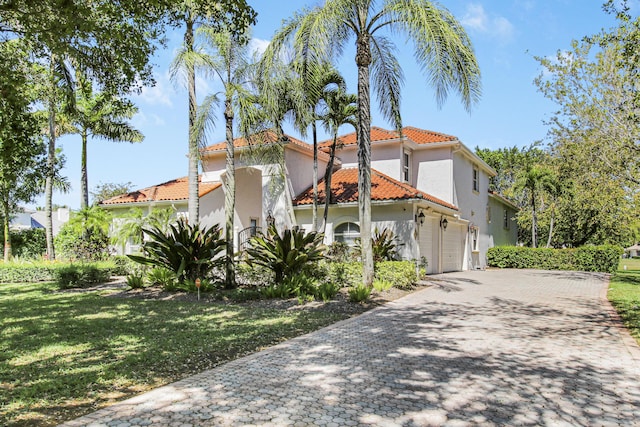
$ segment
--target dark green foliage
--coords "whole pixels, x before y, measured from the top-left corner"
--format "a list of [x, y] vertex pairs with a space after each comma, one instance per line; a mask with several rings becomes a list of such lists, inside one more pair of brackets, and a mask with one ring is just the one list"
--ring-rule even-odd
[[315, 293], [316, 298], [321, 299], [323, 302], [327, 302], [332, 299], [336, 296], [340, 289], [339, 285], [333, 282], [324, 282], [319, 284]]
[[[386, 228], [380, 231], [376, 228], [374, 231], [372, 239], [372, 248], [374, 260], [375, 262], [386, 261], [392, 261], [396, 259], [397, 255], [397, 247], [398, 245], [395, 240], [395, 234], [391, 229]], [[361, 244], [360, 239], [357, 238], [354, 253], [361, 254]]]
[[154, 285], [161, 286], [164, 290], [171, 291], [176, 289], [177, 278], [174, 272], [162, 267], [153, 267], [147, 274], [147, 280], [150, 285]]
[[248, 257], [246, 262], [250, 265], [257, 265], [266, 267], [274, 272], [276, 283], [280, 283], [283, 279], [301, 271], [306, 264], [322, 259], [325, 247], [322, 243], [323, 235], [316, 232], [307, 233], [303, 230], [293, 229], [295, 230], [285, 229], [281, 236], [274, 227], [270, 227], [266, 235], [253, 236], [250, 241], [250, 246], [246, 251]]
[[146, 256], [140, 256], [128, 255], [130, 259], [141, 264], [162, 267], [174, 272], [180, 283], [189, 280], [194, 281], [198, 278], [205, 278], [222, 260], [216, 256], [224, 250], [225, 242], [221, 235], [221, 231], [218, 225], [208, 228], [201, 229], [196, 225], [189, 225], [182, 219], [175, 225], [171, 225], [167, 233], [157, 228], [143, 230], [152, 240], [144, 243], [142, 249]]
[[[75, 267], [79, 265], [87, 266], [88, 264], [53, 263], [44, 261], [45, 262], [20, 262], [0, 263], [0, 283], [21, 283], [32, 282], [53, 281], [57, 280], [57, 271], [61, 269], [65, 269], [69, 267]], [[93, 268], [101, 271], [100, 277], [104, 277], [109, 278], [117, 268], [114, 263], [108, 262], [99, 262], [90, 264]]]
[[[396, 288], [405, 289], [410, 289], [415, 284], [418, 279], [416, 272], [416, 266], [414, 261], [384, 261], [376, 263], [375, 268], [375, 279], [381, 281], [393, 283]], [[326, 281], [334, 283], [342, 287], [353, 287], [360, 283], [362, 275], [362, 264], [359, 262], [347, 262], [343, 263], [328, 263], [328, 272], [326, 275]]]
[[112, 272], [113, 275], [121, 276], [125, 276], [135, 272], [139, 269], [139, 264], [132, 261], [127, 257], [123, 255], [114, 255], [109, 258], [109, 261], [113, 262], [115, 266]]
[[238, 262], [236, 265], [236, 283], [251, 286], [260, 286], [274, 282], [274, 276], [273, 271], [265, 267], [258, 265], [250, 265], [245, 262]]
[[400, 289], [409, 289], [416, 283], [418, 279], [416, 271], [416, 266], [414, 261], [388, 261], [384, 262], [377, 262], [375, 268], [375, 278], [380, 281], [393, 283], [393, 286]]
[[325, 254], [330, 261], [339, 262], [346, 262], [352, 260], [354, 250], [353, 252], [349, 245], [344, 242], [334, 241], [329, 245], [327, 250]]
[[14, 231], [10, 232], [12, 248], [12, 253], [14, 257], [22, 259], [40, 259], [46, 252], [46, 245], [45, 230], [41, 228], [31, 228], [18, 231]]
[[367, 286], [363, 284], [358, 284], [348, 290], [349, 298], [350, 302], [360, 303], [368, 301], [372, 288]]
[[536, 248], [506, 246], [489, 248], [487, 255], [488, 265], [493, 267], [508, 268], [523, 268], [557, 270], [595, 271], [612, 273], [617, 270], [620, 257], [623, 252], [622, 248], [611, 245], [603, 245], [599, 246], [586, 246], [578, 248], [562, 249]]
[[55, 270], [55, 281], [61, 289], [76, 288], [81, 288], [88, 287], [95, 284], [107, 282], [110, 277], [110, 270], [106, 269], [102, 269], [95, 265], [91, 264], [72, 264]]
[[139, 289], [144, 288], [144, 276], [140, 273], [131, 273], [126, 277], [126, 281], [127, 285], [131, 287], [133, 289]]
[[111, 221], [111, 217], [109, 213], [100, 207], [92, 206], [81, 210], [73, 214], [68, 222], [64, 225], [55, 239], [55, 245], [57, 252], [60, 257], [72, 260], [95, 261], [99, 261], [106, 260], [109, 256], [109, 252], [108, 248], [109, 242], [109, 228]]
[[273, 284], [261, 289], [262, 295], [266, 298], [283, 298], [300, 297], [304, 298], [308, 296], [315, 296], [317, 292], [317, 288], [313, 279], [303, 274], [294, 274], [290, 276], [286, 276], [280, 283]]
[[[189, 279], [177, 284], [176, 287], [179, 290], [191, 293], [197, 293], [198, 291], [195, 280], [190, 280]], [[215, 283], [207, 279], [201, 279], [200, 284], [200, 292], [205, 293], [213, 292], [216, 288]]]

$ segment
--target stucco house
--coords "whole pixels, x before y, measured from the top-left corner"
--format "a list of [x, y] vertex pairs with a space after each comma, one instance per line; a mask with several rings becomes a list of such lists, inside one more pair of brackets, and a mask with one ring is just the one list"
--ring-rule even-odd
[[[490, 246], [516, 243], [517, 230], [514, 218], [517, 208], [502, 196], [488, 192], [489, 179], [497, 173], [455, 137], [412, 127], [404, 127], [400, 133], [372, 126], [371, 130], [372, 150], [372, 228], [391, 228], [399, 241], [399, 255], [404, 259], [424, 259], [428, 262], [427, 273], [434, 273], [485, 268], [487, 251]], [[275, 132], [263, 132], [253, 139], [238, 138], [234, 141], [237, 191], [234, 227], [239, 248], [256, 229], [272, 221], [280, 228], [298, 226], [310, 231], [312, 222], [312, 187], [313, 151], [311, 145], [290, 136], [279, 142]], [[349, 243], [359, 236], [358, 210], [356, 133], [340, 136], [332, 174], [330, 207], [325, 232], [325, 242], [343, 241]], [[200, 221], [202, 225], [224, 224], [225, 142], [202, 149], [203, 172], [200, 177]], [[153, 208], [171, 206], [182, 216], [187, 210], [187, 179], [182, 178], [105, 200], [101, 205], [117, 214], [133, 207]], [[318, 176], [323, 177], [329, 161], [328, 151], [332, 140], [320, 144], [318, 159]], [[319, 183], [319, 202], [318, 217], [321, 224], [326, 189], [322, 178]]]

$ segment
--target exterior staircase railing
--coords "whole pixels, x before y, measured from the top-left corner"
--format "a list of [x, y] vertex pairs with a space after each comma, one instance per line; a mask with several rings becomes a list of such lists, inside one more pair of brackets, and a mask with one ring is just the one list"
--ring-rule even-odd
[[250, 238], [262, 233], [261, 227], [257, 226], [251, 226], [241, 230], [238, 234], [238, 247], [239, 251], [244, 251], [248, 247]]

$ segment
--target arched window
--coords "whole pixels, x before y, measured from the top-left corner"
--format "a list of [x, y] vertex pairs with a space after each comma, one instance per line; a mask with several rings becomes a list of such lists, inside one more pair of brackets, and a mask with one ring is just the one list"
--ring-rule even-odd
[[354, 223], [350, 222], [346, 222], [339, 225], [335, 228], [334, 233], [334, 241], [344, 242], [350, 246], [355, 245], [355, 239], [360, 237], [360, 230], [358, 225]]

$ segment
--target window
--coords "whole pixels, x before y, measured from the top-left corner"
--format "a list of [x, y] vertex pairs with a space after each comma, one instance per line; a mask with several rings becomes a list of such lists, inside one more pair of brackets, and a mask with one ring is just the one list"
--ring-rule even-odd
[[258, 219], [256, 218], [250, 218], [250, 233], [251, 237], [255, 236], [257, 234], [258, 230]]
[[410, 178], [410, 153], [404, 150], [403, 155], [403, 181], [405, 182], [409, 182]]
[[477, 252], [479, 251], [479, 227], [473, 225], [470, 229], [471, 233], [472, 251]]
[[347, 223], [343, 223], [337, 226], [334, 231], [334, 241], [343, 242], [350, 246], [355, 245], [355, 239], [360, 237], [360, 230], [358, 225], [354, 223], [348, 222]]
[[508, 209], [505, 208], [503, 212], [503, 226], [505, 229], [509, 229], [510, 227], [510, 221]]
[[474, 166], [473, 171], [473, 180], [472, 185], [473, 191], [478, 192], [479, 192], [479, 170], [478, 168]]

